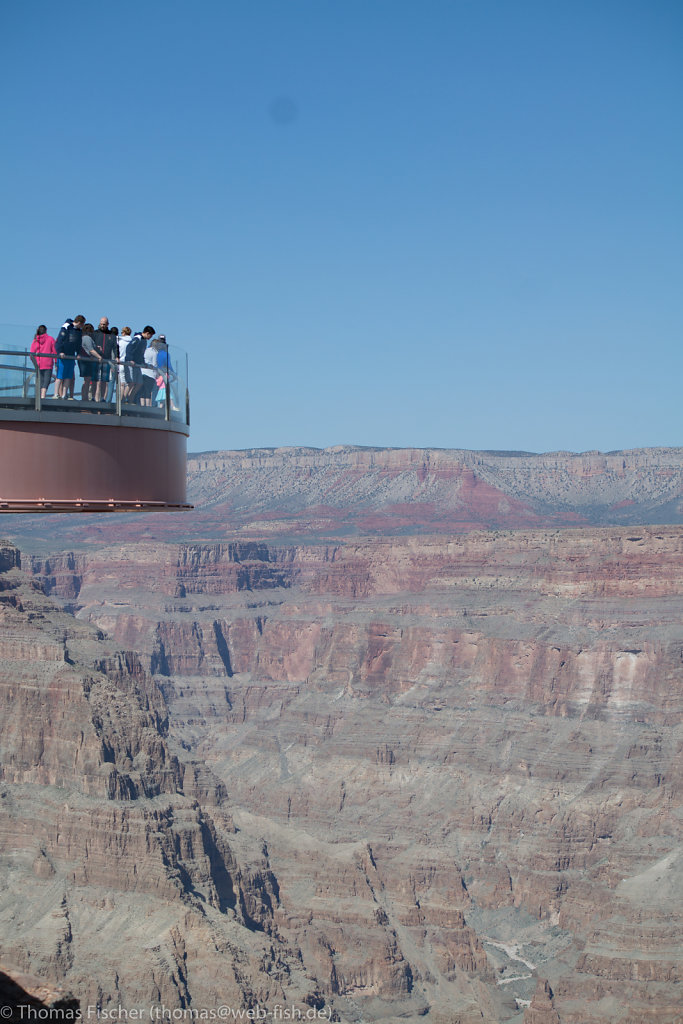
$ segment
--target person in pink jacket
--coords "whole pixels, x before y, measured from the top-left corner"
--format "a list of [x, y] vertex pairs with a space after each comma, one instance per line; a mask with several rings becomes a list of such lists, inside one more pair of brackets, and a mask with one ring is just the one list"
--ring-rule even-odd
[[30, 348], [32, 362], [40, 374], [41, 398], [45, 398], [51, 380], [56, 354], [55, 339], [47, 333], [46, 325], [39, 325]]

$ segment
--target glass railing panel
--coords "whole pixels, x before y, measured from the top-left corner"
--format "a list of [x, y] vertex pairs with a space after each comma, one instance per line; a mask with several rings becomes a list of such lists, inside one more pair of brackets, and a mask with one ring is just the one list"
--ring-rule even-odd
[[[75, 373], [74, 401], [68, 401], [68, 410], [75, 413], [105, 410], [125, 416], [135, 417], [146, 416], [155, 419], [166, 419], [188, 425], [189, 398], [187, 353], [178, 346], [152, 345], [156, 351], [157, 365], [148, 367], [151, 373], [144, 375], [154, 381], [148, 401], [141, 405], [139, 395], [129, 401], [124, 390], [125, 365], [115, 360], [110, 361], [110, 382], [100, 390], [100, 401], [82, 400], [83, 379], [77, 365], [83, 361], [78, 358]], [[20, 326], [0, 325], [0, 403], [29, 408], [35, 405], [36, 372], [29, 351], [35, 330]], [[44, 411], [64, 409], [68, 399], [56, 400], [57, 359], [55, 357], [50, 381], [42, 406]], [[128, 378], [140, 377], [145, 368], [140, 364], [132, 374], [128, 363]], [[48, 328], [47, 333], [56, 339], [60, 328]]]
[[0, 353], [0, 396], [15, 399], [23, 399], [35, 394], [35, 371], [30, 358], [25, 351], [14, 351], [9, 348], [3, 348]]
[[176, 346], [171, 346], [169, 350], [170, 374], [169, 372], [170, 384], [169, 418], [177, 422], [186, 422], [187, 363], [186, 354]]

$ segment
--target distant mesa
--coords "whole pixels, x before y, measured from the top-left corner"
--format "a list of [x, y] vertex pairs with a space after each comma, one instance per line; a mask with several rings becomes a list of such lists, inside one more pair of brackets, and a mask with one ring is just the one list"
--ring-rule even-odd
[[[452, 449], [389, 448], [336, 445], [328, 448], [300, 447], [216, 451], [190, 454], [187, 463], [188, 497], [195, 509], [191, 516], [158, 518], [149, 527], [158, 538], [335, 538], [365, 536], [443, 535], [481, 530], [503, 530], [683, 523], [683, 448], [649, 448], [601, 453], [548, 452], [543, 454]], [[119, 528], [115, 517], [97, 525], [97, 537], [115, 539]], [[22, 521], [19, 536], [36, 531], [32, 521]], [[56, 529], [65, 539], [76, 527], [60, 524]], [[80, 526], [78, 535], [83, 540], [93, 528]]]
[[606, 453], [547, 453], [368, 447], [337, 445], [322, 450], [310, 447], [257, 449], [191, 454], [188, 460], [188, 489], [197, 510], [192, 520], [217, 527], [222, 514], [236, 531], [274, 535], [291, 533], [326, 536], [378, 534], [387, 535], [464, 532], [476, 529], [501, 529], [626, 525], [630, 523], [683, 523], [683, 448], [640, 449]]

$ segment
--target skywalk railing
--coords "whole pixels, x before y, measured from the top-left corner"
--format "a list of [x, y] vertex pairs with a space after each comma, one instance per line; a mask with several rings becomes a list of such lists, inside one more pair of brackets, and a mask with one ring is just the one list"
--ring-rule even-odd
[[[101, 363], [109, 365], [109, 381], [99, 383], [105, 397], [100, 400], [79, 397], [55, 397], [56, 382], [57, 360], [72, 361], [74, 365], [75, 387], [83, 379], [75, 371], [76, 364], [93, 364], [93, 357], [56, 355], [9, 348], [0, 348], [0, 409], [29, 410], [44, 413], [54, 412], [83, 413], [106, 413], [120, 417], [140, 417], [179, 423], [189, 426], [190, 418], [187, 353], [175, 346], [164, 346], [165, 363], [161, 367], [112, 359], [97, 360], [98, 367]], [[127, 384], [145, 372], [147, 378], [153, 376], [154, 384], [149, 404], [143, 405], [126, 397]], [[49, 383], [41, 382], [41, 369], [49, 360], [53, 365]], [[41, 397], [42, 389], [47, 392]]]

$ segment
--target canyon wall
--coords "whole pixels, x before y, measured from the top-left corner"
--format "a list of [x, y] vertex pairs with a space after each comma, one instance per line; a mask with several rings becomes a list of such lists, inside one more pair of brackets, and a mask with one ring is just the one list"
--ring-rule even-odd
[[[231, 998], [280, 998], [291, 990], [348, 1021], [513, 1022], [539, 1024], [673, 1023], [681, 1012], [681, 772], [683, 529], [651, 526], [635, 528], [474, 531], [460, 535], [282, 543], [263, 540], [180, 544], [146, 540], [23, 557], [34, 588], [32, 600], [58, 603], [59, 647], [15, 629], [7, 653], [37, 651], [50, 679], [65, 677], [25, 712], [35, 722], [49, 705], [49, 721], [76, 701], [68, 728], [19, 744], [15, 725], [9, 781], [23, 793], [41, 786], [42, 847], [61, 877], [81, 893], [106, 883], [97, 861], [119, 825], [110, 816], [121, 801], [137, 821], [125, 831], [145, 867], [147, 897], [176, 907], [201, 890], [213, 920], [230, 920], [232, 945], [220, 947], [231, 964], [237, 957], [250, 984]], [[94, 698], [64, 669], [62, 636], [81, 633], [110, 652], [78, 659], [99, 666]], [[147, 853], [149, 829], [179, 829], [186, 836], [199, 828], [204, 844], [192, 839], [191, 884], [178, 885], [190, 869]], [[58, 812], [90, 854], [79, 867], [72, 839], [50, 840], [58, 815], [47, 796], [77, 784], [79, 799]], [[68, 971], [61, 959], [73, 945], [61, 916], [45, 944], [43, 968]], [[210, 991], [198, 979], [202, 929], [194, 941], [195, 973], [183, 997], [194, 1005]], [[140, 885], [124, 856], [115, 906]], [[118, 975], [149, 986], [149, 962], [128, 968], [124, 957]], [[264, 975], [265, 947], [244, 943], [245, 934], [270, 942], [280, 965]], [[237, 899], [238, 877], [248, 876], [250, 896]], [[37, 846], [23, 858], [45, 872]], [[106, 971], [99, 982], [108, 995], [116, 990]], [[186, 943], [187, 916], [172, 935]]]
[[18, 550], [0, 547], [0, 873], [0, 961], [4, 978], [39, 977], [48, 988], [61, 985], [77, 995], [82, 1007], [219, 1006], [250, 1007], [268, 999], [308, 1006], [307, 999], [320, 1000], [295, 955], [277, 935], [274, 918], [278, 902], [277, 885], [263, 840], [239, 832], [227, 808], [225, 787], [204, 763], [192, 759], [169, 735], [167, 703], [160, 689], [134, 653], [117, 651], [99, 630], [59, 610], [21, 569]]

